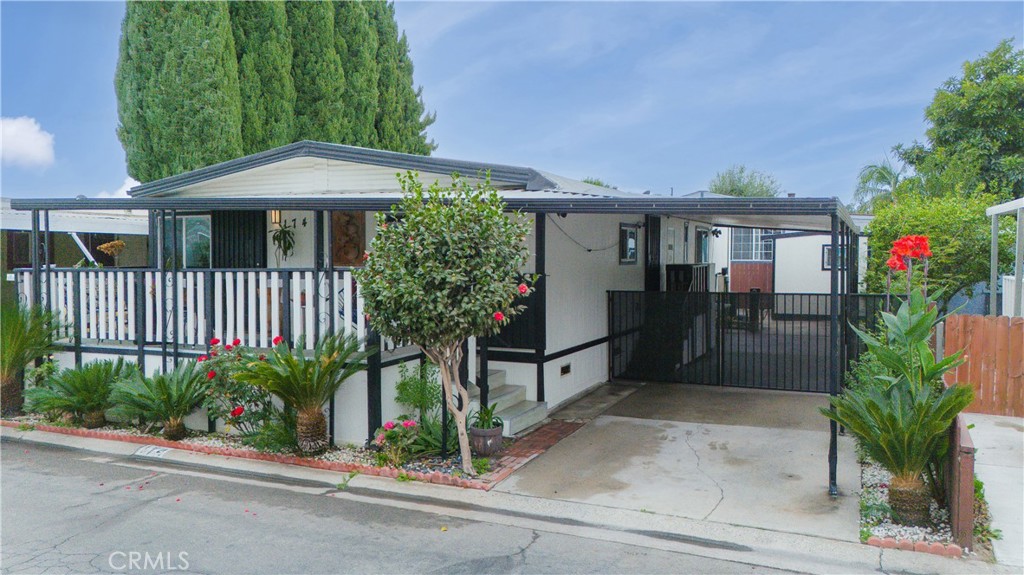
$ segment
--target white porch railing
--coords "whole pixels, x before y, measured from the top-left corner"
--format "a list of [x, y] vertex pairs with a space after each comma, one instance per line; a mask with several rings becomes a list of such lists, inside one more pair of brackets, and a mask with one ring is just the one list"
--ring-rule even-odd
[[[146, 345], [169, 343], [204, 348], [211, 336], [228, 343], [237, 338], [249, 347], [268, 348], [277, 335], [289, 337], [294, 347], [305, 336], [305, 348], [313, 349], [317, 334], [335, 332], [355, 335], [362, 340], [367, 336], [366, 314], [351, 269], [315, 270], [204, 270], [162, 271], [151, 269], [87, 269], [51, 269], [40, 273], [40, 302], [57, 315], [63, 325], [59, 335], [64, 340], [73, 341], [77, 332], [84, 344], [108, 343], [139, 344], [139, 338]], [[17, 270], [16, 274], [18, 293], [24, 302], [34, 302], [31, 270]], [[382, 342], [383, 349], [395, 349], [393, 342]]]

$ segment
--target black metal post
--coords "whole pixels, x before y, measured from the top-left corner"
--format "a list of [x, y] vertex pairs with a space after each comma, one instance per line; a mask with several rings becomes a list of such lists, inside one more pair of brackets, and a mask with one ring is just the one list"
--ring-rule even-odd
[[159, 232], [156, 254], [157, 262], [157, 267], [159, 274], [160, 289], [157, 290], [161, 297], [156, 311], [158, 311], [160, 316], [158, 319], [161, 327], [160, 339], [161, 343], [161, 371], [167, 372], [167, 325], [166, 302], [166, 256], [165, 252], [166, 244], [166, 210], [159, 210], [158, 228]]
[[[210, 343], [214, 336], [214, 273], [208, 270], [203, 271], [204, 283], [204, 291], [203, 295], [204, 301], [205, 315], [204, 324], [205, 328], [203, 336], [205, 339], [204, 345], [208, 354], [210, 350]], [[208, 432], [212, 433], [216, 431], [216, 418], [208, 417]]]
[[487, 406], [489, 403], [489, 379], [488, 375], [489, 371], [488, 362], [488, 337], [483, 337], [479, 339], [478, 355], [479, 353], [479, 373], [477, 379], [477, 383], [480, 393], [480, 402], [481, 406]]
[[[328, 328], [331, 335], [336, 334], [336, 315], [333, 304], [337, 295], [335, 282], [334, 257], [334, 242], [335, 242], [333, 221], [334, 219], [334, 210], [327, 211], [327, 232], [328, 240], [327, 245], [326, 268], [328, 271], [328, 291], [329, 297], [327, 298], [328, 312]], [[333, 445], [335, 437], [334, 431], [335, 421], [336, 399], [333, 394], [329, 400], [328, 411], [329, 439]]]
[[172, 309], [172, 331], [174, 335], [173, 346], [173, 366], [177, 368], [179, 361], [179, 341], [181, 334], [178, 333], [178, 322], [179, 318], [178, 299], [178, 275], [179, 264], [178, 260], [179, 256], [177, 210], [171, 210], [172, 228], [172, 285], [171, 289]]
[[289, 348], [292, 346], [293, 339], [292, 338], [291, 303], [291, 274], [288, 270], [281, 271], [282, 286], [281, 319], [282, 323], [281, 330], [281, 335]]
[[146, 296], [144, 276], [142, 275], [146, 272], [137, 272], [136, 281], [134, 282], [135, 298], [134, 315], [135, 313], [135, 332], [137, 364], [141, 372], [145, 374], [145, 300]]
[[82, 343], [81, 304], [81, 272], [77, 270], [72, 272], [73, 308], [72, 337], [73, 341], [75, 368], [81, 368], [82, 364], [82, 354], [81, 347]]
[[[374, 439], [374, 433], [382, 426], [382, 399], [381, 384], [382, 374], [380, 336], [375, 331], [370, 330], [367, 336], [367, 346], [373, 346], [374, 351], [367, 359], [367, 384], [368, 444]], [[442, 446], [442, 457], [444, 450]]]
[[[829, 392], [831, 396], [836, 396], [839, 392], [840, 371], [839, 310], [839, 265], [832, 265], [830, 272], [830, 323]], [[829, 474], [829, 484], [828, 488], [830, 496], [834, 497], [838, 496], [837, 477], [837, 425], [834, 420], [830, 420], [830, 437], [828, 458]], [[833, 253], [838, 255], [839, 237], [839, 219], [838, 214], [831, 214], [831, 242]]]
[[30, 240], [32, 246], [30, 260], [32, 268], [32, 300], [30, 304], [37, 307], [41, 305], [41, 286], [40, 263], [39, 253], [40, 249], [39, 226], [39, 210], [31, 210], [31, 225]]
[[314, 282], [313, 293], [311, 294], [314, 320], [313, 325], [313, 344], [316, 345], [320, 338], [320, 298], [321, 282], [324, 264], [323, 211], [314, 211], [313, 225], [314, 247]]
[[43, 264], [43, 272], [46, 281], [45, 298], [45, 309], [52, 310], [51, 292], [52, 294], [52, 278], [50, 273], [51, 251], [50, 225], [49, 214], [49, 210], [43, 210], [43, 219], [44, 223], [43, 236], [44, 249]]
[[536, 401], [541, 402], [545, 401], [545, 378], [544, 374], [546, 346], [546, 213], [536, 213], [535, 218], [535, 271], [537, 278], [534, 295], [537, 332], [537, 347], [535, 351], [536, 373]]

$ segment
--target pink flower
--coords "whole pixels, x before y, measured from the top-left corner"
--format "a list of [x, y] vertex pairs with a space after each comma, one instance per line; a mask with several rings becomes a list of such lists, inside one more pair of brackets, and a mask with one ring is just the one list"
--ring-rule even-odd
[[284, 340], [283, 336], [278, 335], [273, 338], [272, 343], [276, 346], [281, 344]]
[[375, 441], [377, 445], [383, 445], [386, 439], [384, 433], [380, 434], [376, 437]]
[[519, 293], [522, 294], [526, 294], [528, 290], [528, 287], [524, 284], [519, 284], [518, 289]]
[[204, 355], [202, 355], [197, 358], [198, 363], [199, 362], [203, 362], [209, 359], [208, 356]]
[[416, 426], [417, 425], [415, 421], [411, 420], [406, 420], [402, 422], [403, 427], [406, 428], [411, 428]]
[[215, 378], [217, 374], [216, 371], [212, 370], [210, 370], [207, 374], [208, 379], [212, 380], [213, 379]]
[[502, 312], [498, 311], [493, 314], [494, 319], [499, 322], [503, 321], [505, 318], [504, 314]]
[[384, 429], [389, 431], [394, 429], [396, 426], [394, 422], [393, 421], [389, 421], [384, 424]]
[[210, 341], [210, 345], [218, 345], [220, 342], [221, 341], [217, 338], [212, 338]]
[[241, 340], [239, 338], [235, 338], [237, 339], [234, 339], [231, 345], [233, 346], [237, 346], [241, 344]]
[[230, 413], [231, 417], [236, 418], [243, 414], [244, 412], [244, 407], [242, 406], [236, 406]]

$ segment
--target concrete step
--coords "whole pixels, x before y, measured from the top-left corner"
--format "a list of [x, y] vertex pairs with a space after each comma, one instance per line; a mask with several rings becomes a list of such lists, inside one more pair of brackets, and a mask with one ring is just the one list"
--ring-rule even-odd
[[547, 403], [524, 400], [496, 413], [504, 420], [504, 427], [503, 436], [510, 437], [544, 420], [548, 416]]
[[[488, 372], [488, 385], [491, 390], [506, 384], [507, 382], [506, 374], [505, 370], [491, 369]], [[476, 389], [475, 384], [471, 389]]]
[[[489, 386], [488, 400], [489, 404], [497, 404], [497, 411], [499, 412], [526, 399], [526, 390], [525, 386], [505, 385], [496, 386]], [[479, 389], [474, 385], [470, 392], [470, 405], [471, 410], [475, 411], [479, 410], [480, 405], [479, 398]]]

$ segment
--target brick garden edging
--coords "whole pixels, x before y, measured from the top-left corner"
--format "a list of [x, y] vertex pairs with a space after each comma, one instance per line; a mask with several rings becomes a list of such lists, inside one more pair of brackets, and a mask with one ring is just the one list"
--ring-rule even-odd
[[[407, 471], [394, 468], [373, 466], [343, 462], [335, 462], [295, 456], [229, 448], [189, 444], [153, 437], [129, 435], [75, 428], [52, 426], [41, 424], [33, 424], [32, 428], [36, 430], [75, 436], [165, 447], [186, 451], [273, 462], [341, 472], [356, 472], [367, 475], [396, 478], [402, 473], [412, 479], [423, 482], [489, 491], [493, 484], [453, 476], [439, 472], [426, 473]], [[17, 429], [24, 424], [0, 419], [0, 425]]]
[[937, 542], [930, 543], [925, 541], [918, 541], [916, 542], [905, 539], [896, 539], [891, 537], [881, 538], [876, 536], [868, 537], [867, 544], [876, 547], [928, 553], [942, 556], [959, 558], [963, 556], [963, 551], [959, 545], [953, 544], [945, 544]]
[[[499, 482], [570, 434], [582, 427], [583, 423], [554, 420], [539, 427], [500, 453], [494, 461], [495, 467], [481, 480], [466, 479], [439, 472], [426, 473], [401, 470], [396, 468], [330, 461], [280, 454], [266, 453], [258, 451], [190, 444], [167, 440], [159, 437], [129, 435], [79, 428], [32, 424], [32, 429], [36, 430], [75, 436], [157, 446], [200, 453], [266, 461], [340, 472], [354, 472], [374, 476], [396, 478], [401, 474], [421, 482], [489, 491]], [[18, 429], [24, 424], [16, 421], [0, 420], [0, 426]]]

